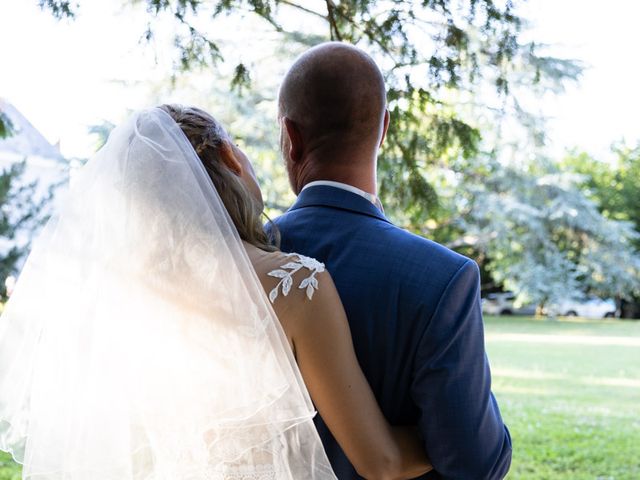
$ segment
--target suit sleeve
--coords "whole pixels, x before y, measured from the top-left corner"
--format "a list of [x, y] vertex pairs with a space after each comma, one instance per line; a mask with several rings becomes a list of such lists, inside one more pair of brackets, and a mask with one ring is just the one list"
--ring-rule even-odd
[[441, 297], [437, 307], [422, 336], [415, 359], [412, 395], [420, 410], [419, 428], [425, 441], [425, 449], [437, 473], [444, 479], [502, 479], [508, 471], [511, 460], [511, 440], [508, 430], [503, 423], [496, 400], [491, 392], [490, 370], [484, 347], [484, 335], [479, 290], [480, 277], [477, 265], [468, 260], [453, 276]]

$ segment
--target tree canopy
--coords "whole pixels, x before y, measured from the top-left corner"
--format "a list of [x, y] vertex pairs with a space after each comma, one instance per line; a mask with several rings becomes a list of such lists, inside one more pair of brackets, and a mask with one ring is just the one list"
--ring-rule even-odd
[[[249, 14], [261, 19], [289, 42], [311, 45], [326, 40], [346, 41], [363, 47], [380, 61], [387, 80], [389, 108], [393, 119], [381, 164], [381, 195], [402, 210], [412, 206], [416, 217], [426, 218], [437, 203], [437, 192], [424, 176], [424, 167], [436, 163], [452, 148], [467, 158], [477, 150], [480, 137], [476, 127], [460, 118], [447, 99], [452, 89], [470, 88], [481, 81], [489, 81], [499, 95], [508, 95], [510, 86], [510, 63], [517, 58], [531, 66], [531, 82], [543, 82], [546, 64], [536, 53], [536, 45], [532, 43], [520, 44], [519, 37], [522, 22], [512, 1], [497, 2], [492, 0], [401, 0], [385, 1], [363, 0], [325, 0], [307, 1], [283, 0], [222, 0], [207, 2], [196, 0], [130, 0], [130, 4], [146, 7], [148, 19], [142, 37], [148, 41], [154, 39], [156, 21], [169, 18], [174, 24], [175, 66], [178, 73], [211, 66], [225, 60], [224, 47], [215, 35], [215, 24], [234, 14]], [[82, 2], [39, 0], [40, 5], [58, 18], [73, 17], [82, 7]], [[251, 77], [250, 66], [238, 63], [231, 83], [236, 86], [249, 84]], [[318, 26], [312, 31], [299, 29], [300, 22], [290, 19], [304, 17]]]
[[[222, 115], [262, 167], [261, 179], [273, 187], [265, 192], [268, 206], [276, 213], [287, 207], [281, 200], [287, 187], [275, 151], [276, 126], [264, 106], [276, 91], [265, 92], [255, 72], [262, 67], [238, 62], [216, 30], [223, 22], [252, 16], [281, 38], [282, 49], [272, 52], [277, 61], [291, 62], [291, 52], [328, 40], [344, 40], [367, 50], [380, 65], [385, 76], [391, 123], [379, 162], [379, 192], [387, 214], [400, 225], [475, 258], [493, 285], [514, 290], [522, 300], [543, 304], [588, 292], [606, 296], [628, 296], [639, 288], [638, 211], [631, 199], [638, 189], [614, 172], [584, 169], [585, 162], [567, 172], [568, 164], [549, 157], [546, 150], [547, 128], [537, 109], [537, 99], [548, 93], [558, 93], [581, 74], [580, 62], [546, 55], [546, 46], [527, 39], [527, 21], [518, 14], [520, 2], [509, 0], [217, 0], [125, 0], [133, 8], [144, 8], [146, 21], [141, 27], [142, 40], [151, 43], [166, 21], [173, 26], [174, 67], [173, 86], [181, 84], [175, 78], [210, 74], [220, 63], [231, 64], [230, 89], [205, 93], [220, 100], [217, 105], [232, 106]], [[39, 0], [40, 6], [59, 18], [71, 18], [82, 9], [82, 1]], [[254, 34], [239, 22], [239, 35], [248, 38]], [[638, 158], [637, 150], [629, 150], [627, 157]], [[607, 189], [612, 182], [620, 186], [614, 190]]]
[[[640, 144], [633, 146], [618, 144], [612, 148], [616, 158], [612, 161], [604, 161], [597, 159], [585, 152], [575, 153], [564, 159], [562, 163], [563, 167], [580, 175], [580, 183], [586, 193], [598, 206], [603, 215], [609, 219], [632, 222], [636, 230], [640, 232], [640, 172]], [[636, 241], [636, 246], [640, 251], [640, 241]]]
[[6, 138], [10, 136], [13, 128], [12, 123], [8, 117], [0, 110], [0, 139]]

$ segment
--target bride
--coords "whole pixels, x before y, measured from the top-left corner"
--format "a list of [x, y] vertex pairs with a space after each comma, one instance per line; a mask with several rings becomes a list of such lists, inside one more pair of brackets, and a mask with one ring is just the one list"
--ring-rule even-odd
[[71, 189], [57, 201], [56, 212], [35, 244], [0, 322], [0, 447], [23, 465], [23, 478], [43, 480], [197, 480], [335, 479], [312, 421], [316, 407], [358, 472], [365, 478], [415, 478], [431, 469], [414, 429], [389, 426], [382, 414], [355, 358], [345, 314], [329, 274], [321, 263], [306, 257], [281, 253], [272, 244], [261, 226], [262, 197], [249, 160], [211, 116], [199, 109], [165, 105], [138, 113], [113, 131], [106, 145], [79, 172]]

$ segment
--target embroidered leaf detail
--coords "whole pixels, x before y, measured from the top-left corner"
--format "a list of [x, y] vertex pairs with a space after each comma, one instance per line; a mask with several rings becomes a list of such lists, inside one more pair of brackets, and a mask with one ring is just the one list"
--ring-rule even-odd
[[312, 300], [313, 294], [315, 290], [314, 289], [312, 285], [309, 285], [306, 290], [306, 293], [309, 300]]
[[291, 269], [298, 270], [300, 266], [300, 264], [293, 262], [289, 262], [281, 267], [281, 268], [286, 269]]
[[269, 293], [269, 298], [272, 304], [278, 296], [280, 287], [282, 287], [283, 296], [288, 296], [293, 285], [293, 275], [301, 269], [305, 268], [311, 271], [310, 276], [304, 279], [300, 284], [299, 289], [306, 289], [306, 295], [310, 301], [318, 287], [318, 281], [315, 275], [325, 271], [325, 265], [311, 258], [296, 254], [288, 254], [287, 258], [297, 258], [297, 261], [291, 261], [285, 264], [278, 269], [268, 273], [269, 276], [281, 279], [273, 290]]
[[275, 287], [269, 294], [269, 299], [272, 304], [278, 296], [278, 287]]
[[286, 296], [288, 295], [291, 289], [293, 282], [293, 280], [291, 276], [289, 276], [284, 279], [283, 284], [283, 295]]
[[299, 255], [300, 262], [304, 267], [314, 272], [315, 273], [319, 273], [324, 272], [325, 268], [324, 264], [312, 258]]
[[291, 272], [287, 272], [283, 270], [275, 270], [270, 272], [269, 271], [268, 275], [273, 277], [280, 278], [285, 278], [289, 276]]

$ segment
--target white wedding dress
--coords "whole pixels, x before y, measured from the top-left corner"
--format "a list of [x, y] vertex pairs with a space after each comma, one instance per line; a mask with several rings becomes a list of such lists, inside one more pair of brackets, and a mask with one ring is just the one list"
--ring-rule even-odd
[[[0, 321], [0, 449], [10, 452], [23, 466], [23, 478], [37, 480], [306, 480], [335, 479], [312, 420], [314, 408], [279, 323], [216, 190], [183, 132], [164, 111], [156, 109], [140, 112], [114, 131], [105, 147], [80, 170], [70, 191], [57, 202], [55, 213], [34, 246]], [[292, 265], [278, 272], [280, 292], [290, 286], [286, 276]]]

